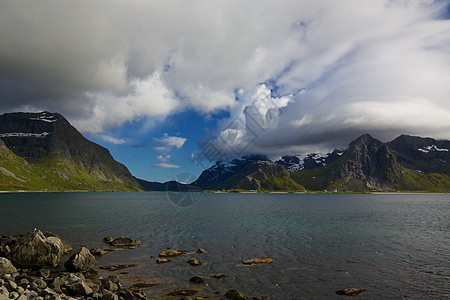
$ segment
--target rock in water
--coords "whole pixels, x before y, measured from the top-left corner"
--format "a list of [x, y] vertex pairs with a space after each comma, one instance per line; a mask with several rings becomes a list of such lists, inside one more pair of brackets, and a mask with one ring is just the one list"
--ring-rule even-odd
[[140, 241], [131, 238], [125, 237], [120, 237], [111, 241], [109, 244], [113, 246], [132, 246], [140, 244]]
[[187, 253], [187, 251], [181, 250], [176, 250], [169, 248], [167, 250], [160, 252], [159, 257], [173, 257], [183, 255]]
[[113, 240], [113, 238], [109, 236], [104, 238], [103, 237], [103, 242], [108, 243], [106, 244], [110, 244]]
[[258, 264], [268, 264], [273, 262], [273, 259], [269, 257], [265, 256], [267, 257], [260, 257], [247, 260], [243, 261], [243, 264], [249, 265]]
[[196, 266], [203, 265], [204, 263], [195, 258], [192, 258], [188, 260], [188, 263], [191, 265]]
[[361, 293], [366, 291], [365, 289], [359, 288], [345, 288], [345, 289], [337, 291], [336, 290], [336, 294], [341, 295], [351, 296], [355, 296]]
[[190, 278], [190, 282], [197, 284], [202, 284], [206, 283], [206, 281], [204, 277], [202, 276], [194, 276]]
[[8, 259], [1, 257], [0, 258], [0, 275], [8, 274], [12, 274], [17, 272], [17, 270], [16, 269]]
[[225, 296], [227, 299], [236, 300], [248, 300], [250, 299], [243, 294], [243, 293], [238, 290], [237, 290], [231, 289], [233, 290], [229, 290], [225, 295]]
[[59, 263], [64, 250], [64, 245], [60, 238], [51, 236], [52, 237], [46, 237], [39, 229], [34, 229], [18, 240], [17, 244], [15, 245], [10, 254], [10, 259], [19, 265], [24, 267], [47, 266], [56, 267]]
[[90, 252], [87, 248], [83, 247], [81, 249], [74, 254], [68, 259], [64, 265], [67, 270], [73, 272], [85, 271], [97, 266], [97, 262], [95, 258]]

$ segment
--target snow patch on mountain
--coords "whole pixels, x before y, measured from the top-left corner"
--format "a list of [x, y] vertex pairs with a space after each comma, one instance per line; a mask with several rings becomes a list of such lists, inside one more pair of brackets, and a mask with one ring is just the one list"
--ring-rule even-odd
[[0, 134], [0, 138], [11, 137], [29, 137], [44, 138], [51, 133], [46, 132], [40, 133], [19, 133], [15, 132], [13, 133], [2, 133]]
[[447, 152], [450, 150], [448, 149], [438, 148], [435, 144], [421, 148], [418, 149], [418, 151], [425, 153], [433, 152], [434, 151], [443, 152]]

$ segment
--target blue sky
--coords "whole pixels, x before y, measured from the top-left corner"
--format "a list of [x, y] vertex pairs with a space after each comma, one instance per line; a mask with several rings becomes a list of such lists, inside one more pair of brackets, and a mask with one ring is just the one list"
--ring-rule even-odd
[[450, 0], [345, 0], [270, 1], [266, 0], [203, 0], [181, 1], [170, 0], [90, 1], [8, 1], [0, 3], [0, 112], [27, 111], [31, 112], [48, 111], [61, 113], [88, 138], [108, 148], [116, 159], [126, 165], [135, 176], [148, 180], [165, 181], [181, 173], [192, 173], [194, 178], [215, 159], [198, 162], [204, 147], [209, 146], [221, 154], [215, 158], [230, 158], [251, 153], [264, 154], [274, 158], [284, 155], [331, 151], [335, 147], [346, 147], [350, 141], [367, 132], [386, 142], [403, 133], [445, 139], [450, 139]]

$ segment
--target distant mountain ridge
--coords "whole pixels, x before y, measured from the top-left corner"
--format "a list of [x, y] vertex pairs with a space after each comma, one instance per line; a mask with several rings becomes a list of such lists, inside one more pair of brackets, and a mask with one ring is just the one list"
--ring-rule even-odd
[[[416, 191], [450, 191], [450, 141], [408, 136], [403, 135], [388, 143], [384, 143], [374, 138], [368, 134], [364, 134], [349, 144], [349, 148], [345, 150], [337, 149], [327, 154], [320, 154], [314, 153], [301, 156], [283, 156], [280, 160], [273, 162], [263, 155], [252, 155], [226, 162], [218, 162], [213, 166], [203, 172], [193, 184], [204, 189], [241, 189], [268, 190], [303, 190], [368, 191], [372, 190], [379, 191], [405, 190]], [[270, 171], [276, 169], [276, 172]]]
[[124, 165], [115, 161], [108, 150], [88, 140], [80, 133], [61, 115], [57, 113], [41, 112], [43, 113], [6, 113], [0, 116], [0, 171], [0, 190], [140, 190], [141, 188], [139, 184]]

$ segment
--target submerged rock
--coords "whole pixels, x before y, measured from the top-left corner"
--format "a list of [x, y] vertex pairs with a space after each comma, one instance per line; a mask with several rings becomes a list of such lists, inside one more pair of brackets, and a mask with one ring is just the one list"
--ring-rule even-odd
[[206, 283], [206, 281], [204, 277], [202, 276], [194, 276], [190, 278], [190, 282], [197, 284], [202, 284]]
[[171, 260], [166, 258], [157, 258], [156, 263], [159, 264], [171, 262]]
[[8, 274], [12, 274], [17, 272], [17, 270], [8, 259], [1, 257], [0, 258], [0, 275]]
[[97, 266], [98, 264], [95, 258], [87, 248], [83, 247], [79, 250], [68, 259], [64, 265], [67, 270], [72, 272], [85, 271], [86, 271]]
[[192, 259], [189, 259], [187, 263], [189, 263], [190, 265], [197, 266], [202, 265], [205, 263], [201, 261], [199, 261], [199, 260], [195, 258], [190, 258]]
[[104, 266], [100, 266], [99, 268], [104, 270], [113, 271], [121, 270], [127, 268], [135, 267], [139, 265], [137, 264], [116, 264], [114, 265]]
[[216, 274], [211, 275], [212, 279], [213, 278], [219, 279], [228, 277], [228, 275], [220, 273]]
[[197, 290], [183, 289], [181, 290], [179, 290], [168, 293], [167, 296], [190, 296], [194, 295], [199, 292]]
[[104, 238], [103, 237], [103, 242], [108, 243], [106, 244], [110, 244], [113, 240], [113, 238], [109, 236]]
[[266, 257], [261, 257], [250, 259], [243, 261], [243, 264], [249, 265], [258, 264], [268, 264], [273, 262], [273, 259], [269, 257], [265, 256]]
[[62, 240], [59, 238], [54, 236], [46, 237], [39, 229], [33, 229], [17, 241], [17, 243], [11, 251], [9, 258], [17, 264], [23, 267], [50, 266], [56, 267], [59, 263], [64, 251], [64, 246]]
[[347, 288], [340, 290], [336, 291], [336, 294], [341, 295], [351, 296], [355, 296], [361, 293], [366, 291], [365, 289], [359, 288]]
[[168, 249], [159, 253], [159, 257], [173, 257], [183, 255], [187, 253], [189, 251], [179, 250], [175, 250], [170, 248], [166, 248]]
[[115, 246], [132, 246], [139, 245], [140, 243], [140, 241], [131, 238], [125, 237], [119, 237], [109, 242], [110, 245]]
[[109, 253], [109, 251], [101, 249], [102, 248], [92, 248], [94, 249], [90, 249], [90, 253], [95, 256], [102, 256], [108, 253]]
[[236, 300], [249, 300], [249, 298], [247, 297], [241, 292], [239, 290], [231, 289], [225, 295], [225, 296], [227, 299]]

